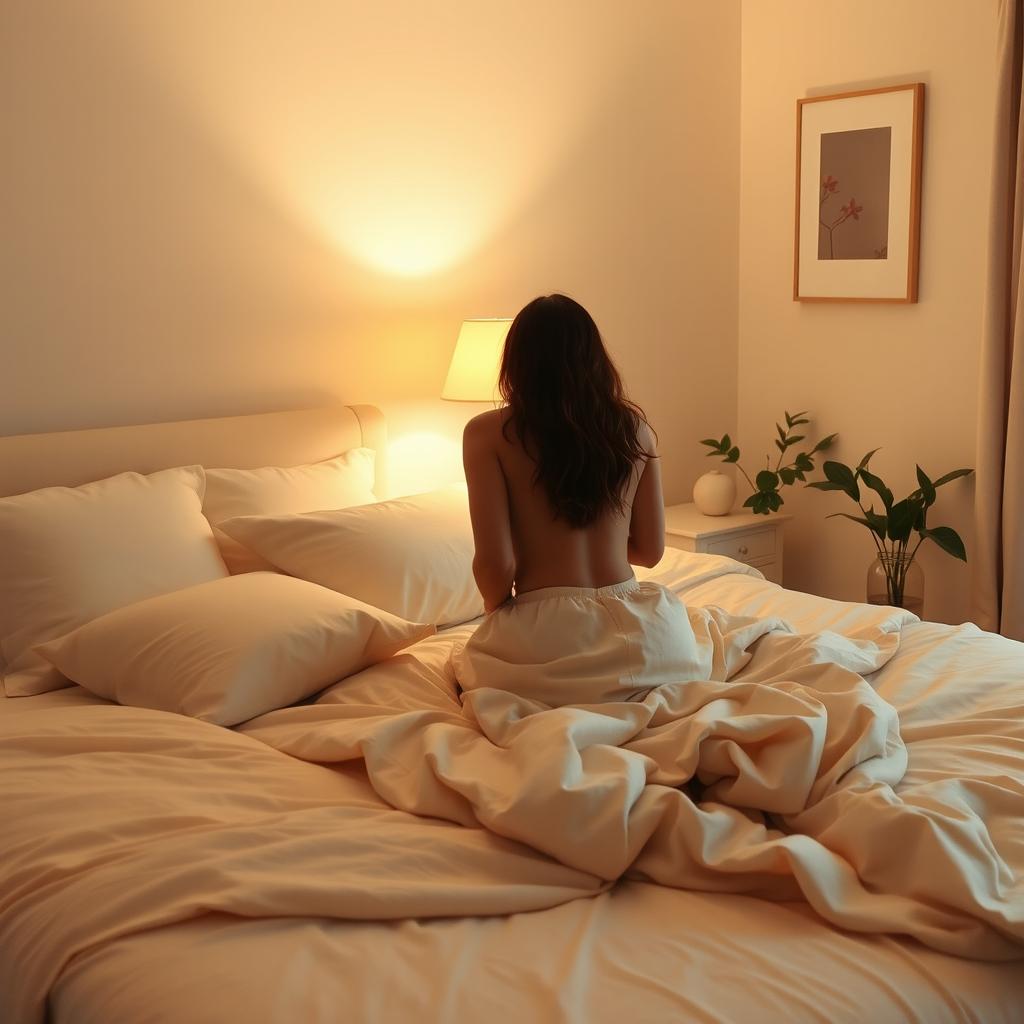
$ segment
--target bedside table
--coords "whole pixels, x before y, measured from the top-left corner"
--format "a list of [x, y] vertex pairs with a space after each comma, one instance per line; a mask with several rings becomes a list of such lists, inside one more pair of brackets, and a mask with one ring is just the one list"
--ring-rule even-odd
[[722, 516], [707, 516], [698, 511], [693, 503], [668, 506], [665, 511], [666, 545], [693, 552], [723, 555], [756, 567], [767, 579], [781, 585], [783, 577], [783, 536], [782, 523], [792, 518], [789, 514], [775, 513], [767, 516], [741, 511]]

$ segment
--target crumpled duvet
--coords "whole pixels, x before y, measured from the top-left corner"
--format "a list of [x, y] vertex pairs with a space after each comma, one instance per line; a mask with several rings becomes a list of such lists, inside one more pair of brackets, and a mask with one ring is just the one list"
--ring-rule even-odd
[[481, 688], [462, 694], [463, 707], [386, 710], [373, 703], [374, 676], [395, 671], [383, 665], [337, 687], [332, 703], [272, 713], [243, 728], [246, 733], [303, 760], [329, 764], [362, 757], [374, 788], [394, 808], [475, 826], [530, 846], [565, 865], [610, 881], [625, 875], [685, 889], [749, 894], [777, 900], [806, 900], [822, 917], [847, 930], [908, 934], [943, 952], [984, 959], [1024, 958], [1024, 890], [994, 841], [989, 826], [1002, 817], [1010, 821], [1024, 814], [1024, 791], [990, 787], [988, 802], [949, 802], [919, 789], [904, 797], [893, 792], [908, 766], [897, 714], [862, 677], [881, 668], [899, 646], [898, 632], [852, 639], [833, 633], [795, 635], [782, 620], [732, 617], [712, 607], [688, 610], [703, 662], [700, 677], [657, 687], [642, 701], [553, 708], [500, 690]]
[[[43, 1021], [47, 991], [73, 956], [124, 936], [216, 911], [246, 917], [330, 917], [354, 920], [496, 915], [549, 907], [602, 892], [622, 876], [698, 890], [804, 901], [840, 929], [910, 935], [936, 949], [972, 959], [1009, 960], [1024, 957], [1024, 782], [1011, 709], [1001, 718], [1006, 752], [973, 762], [962, 782], [919, 774], [912, 786], [899, 786], [908, 761], [896, 713], [865, 680], [898, 651], [902, 618], [879, 622], [858, 612], [838, 633], [797, 634], [778, 619], [736, 618], [713, 608], [687, 610], [701, 654], [701, 677], [660, 686], [641, 701], [551, 708], [486, 686], [458, 698], [453, 679], [411, 650], [335, 685], [312, 704], [282, 709], [231, 731], [171, 714], [96, 703], [62, 706], [33, 697], [0, 720], [3, 834], [0, 874], [0, 986], [11, 1021]], [[448, 649], [468, 631], [422, 643]], [[971, 742], [962, 725], [952, 725], [958, 751]], [[943, 744], [943, 729], [935, 727], [920, 742]], [[366, 798], [363, 770], [384, 803]]]

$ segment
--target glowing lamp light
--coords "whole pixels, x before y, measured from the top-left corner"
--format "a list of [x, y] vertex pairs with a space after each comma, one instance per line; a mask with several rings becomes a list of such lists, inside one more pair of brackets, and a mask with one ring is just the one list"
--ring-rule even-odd
[[389, 497], [421, 493], [453, 484], [465, 482], [462, 466], [462, 447], [459, 441], [435, 431], [416, 431], [391, 441], [388, 447], [388, 475], [390, 484]]
[[487, 402], [498, 400], [497, 386], [502, 348], [512, 319], [477, 319], [464, 321], [460, 330], [441, 395], [442, 399], [453, 401]]

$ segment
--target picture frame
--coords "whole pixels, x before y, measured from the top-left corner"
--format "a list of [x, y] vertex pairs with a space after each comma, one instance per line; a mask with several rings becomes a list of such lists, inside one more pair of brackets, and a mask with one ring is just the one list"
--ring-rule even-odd
[[924, 83], [913, 83], [797, 99], [796, 212], [793, 300], [803, 302], [861, 302], [916, 303], [918, 283]]

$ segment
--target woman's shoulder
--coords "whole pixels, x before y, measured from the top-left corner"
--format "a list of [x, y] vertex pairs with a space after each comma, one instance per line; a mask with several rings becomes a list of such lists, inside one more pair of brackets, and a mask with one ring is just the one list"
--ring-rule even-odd
[[470, 419], [464, 429], [464, 437], [491, 437], [500, 435], [507, 420], [509, 412], [507, 407], [503, 407], [486, 411]]
[[637, 416], [637, 441], [644, 450], [646, 454], [652, 456], [656, 455], [657, 437], [655, 432], [647, 420], [642, 416]]
[[495, 447], [503, 438], [503, 430], [508, 414], [507, 407], [485, 411], [469, 420], [464, 429], [464, 444], [478, 447], [482, 446]]

